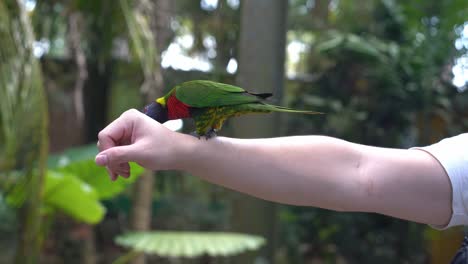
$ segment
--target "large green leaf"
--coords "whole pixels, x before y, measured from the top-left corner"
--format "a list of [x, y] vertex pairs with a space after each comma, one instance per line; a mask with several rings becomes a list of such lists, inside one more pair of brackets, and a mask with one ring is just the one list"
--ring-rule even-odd
[[120, 178], [116, 181], [111, 181], [105, 168], [97, 166], [94, 161], [94, 157], [99, 152], [95, 144], [88, 145], [69, 149], [60, 154], [50, 156], [48, 162], [50, 168], [46, 180], [46, 188], [44, 196], [46, 206], [59, 210], [77, 220], [89, 223], [96, 223], [102, 220], [105, 210], [99, 200], [112, 198], [120, 193], [130, 184], [143, 172], [143, 168], [134, 163], [131, 163], [131, 175], [129, 179]]
[[130, 248], [135, 251], [149, 254], [153, 254], [164, 257], [183, 257], [194, 258], [206, 254], [210, 256], [230, 256], [242, 253], [248, 250], [256, 250], [264, 244], [265, 240], [261, 237], [250, 235], [234, 233], [216, 232], [184, 232], [162, 231], [156, 231], [154, 232], [140, 232], [128, 233], [117, 237], [115, 241], [119, 245]]
[[144, 169], [136, 164], [130, 162], [131, 172], [129, 179], [119, 178], [115, 182], [110, 181], [108, 174], [105, 168], [97, 166], [94, 161], [94, 159], [98, 151], [95, 143], [83, 146], [69, 149], [60, 154], [50, 156], [49, 161], [49, 168], [53, 168], [56, 171], [74, 175], [91, 186], [97, 192], [99, 199], [109, 199], [122, 192], [126, 187], [134, 182], [137, 177], [143, 173]]
[[96, 191], [89, 185], [73, 175], [51, 171], [48, 171], [45, 182], [44, 199], [44, 204], [49, 207], [61, 211], [77, 220], [92, 224], [98, 223], [103, 217], [105, 213], [105, 209], [99, 200], [99, 197]]
[[115, 181], [111, 181], [105, 168], [96, 165], [93, 158], [93, 160], [87, 160], [76, 162], [71, 163], [65, 166], [58, 169], [58, 171], [67, 173], [72, 174], [79, 178], [94, 188], [97, 193], [99, 199], [108, 199], [113, 197], [125, 190], [127, 186], [133, 183], [137, 177], [143, 173], [144, 169], [136, 164], [134, 163], [130, 163], [131, 173], [130, 177], [127, 179], [120, 177]]

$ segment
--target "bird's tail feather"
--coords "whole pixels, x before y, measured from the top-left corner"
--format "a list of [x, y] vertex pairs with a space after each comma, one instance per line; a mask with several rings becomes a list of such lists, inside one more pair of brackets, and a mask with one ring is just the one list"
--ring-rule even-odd
[[273, 105], [269, 105], [277, 109], [274, 111], [283, 112], [297, 113], [306, 114], [323, 114], [325, 113], [315, 111], [305, 110], [299, 110], [285, 107]]
[[255, 104], [251, 106], [259, 110], [275, 112], [284, 112], [291, 113], [308, 114], [312, 115], [319, 114], [325, 114], [321, 112], [320, 112], [305, 110], [300, 110], [284, 107], [275, 105], [267, 104]]
[[266, 99], [272, 96], [274, 94], [270, 93], [257, 93], [247, 92], [250, 94], [258, 97], [262, 99]]

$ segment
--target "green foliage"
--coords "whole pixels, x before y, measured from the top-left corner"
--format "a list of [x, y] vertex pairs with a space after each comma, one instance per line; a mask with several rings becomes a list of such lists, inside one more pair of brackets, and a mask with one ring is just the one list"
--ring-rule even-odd
[[46, 178], [44, 193], [44, 205], [52, 209], [61, 211], [63, 213], [77, 220], [92, 224], [95, 224], [101, 221], [105, 213], [105, 209], [99, 201], [98, 193], [90, 186], [74, 175], [65, 173], [60, 173], [49, 171]]
[[45, 205], [62, 212], [77, 220], [93, 224], [97, 223], [102, 220], [105, 212], [104, 206], [100, 202], [100, 200], [109, 199], [114, 197], [124, 191], [128, 186], [134, 182], [137, 177], [143, 173], [143, 168], [131, 162], [131, 176], [127, 179], [120, 178], [114, 182], [110, 181], [108, 174], [105, 168], [97, 166], [94, 162], [94, 158], [98, 152], [96, 144], [91, 144], [84, 146], [70, 149], [58, 155], [51, 156], [49, 160], [50, 169], [47, 175], [46, 182], [46, 187], [44, 195]]
[[95, 164], [94, 159], [98, 152], [96, 144], [90, 144], [88, 145], [82, 146], [69, 149], [60, 154], [50, 156], [48, 164], [51, 169], [61, 173], [65, 173], [72, 174], [93, 188], [97, 193], [99, 199], [109, 199], [121, 193], [126, 187], [134, 182], [138, 176], [142, 174], [144, 169], [140, 166], [134, 163], [130, 163], [130, 168], [131, 174], [129, 178], [125, 179], [121, 177], [114, 182], [110, 181], [106, 169]]
[[109, 199], [114, 197], [119, 194], [123, 191], [131, 184], [137, 179], [137, 177], [143, 173], [144, 169], [140, 166], [134, 163], [130, 163], [130, 169], [131, 173], [130, 177], [126, 179], [121, 177], [115, 181], [110, 181], [108, 174], [105, 168], [96, 166], [93, 159], [79, 162], [75, 162], [68, 165], [57, 170], [66, 173], [72, 173], [96, 190], [99, 199]]
[[[282, 241], [289, 252], [288, 258], [294, 263], [305, 263], [304, 255], [314, 258], [325, 259], [330, 263], [336, 263], [340, 259], [345, 259], [350, 263], [395, 263], [395, 260], [405, 260], [409, 263], [423, 263], [426, 258], [424, 236], [426, 226], [393, 219], [386, 216], [376, 215], [370, 215], [362, 213], [347, 213], [333, 212], [312, 208], [290, 207], [282, 207], [280, 217], [282, 223], [281, 236]], [[304, 252], [297, 252], [298, 247], [302, 248]]]
[[[430, 21], [445, 21], [438, 23], [426, 23], [428, 14], [418, 13], [423, 17], [413, 18], [406, 12], [408, 5], [390, 1], [379, 3], [375, 1], [364, 1], [371, 4], [370, 14], [363, 17], [376, 20], [365, 27], [361, 24], [358, 29], [350, 28], [343, 22], [336, 22], [335, 28], [320, 32], [320, 35], [309, 55], [309, 70], [319, 77], [314, 82], [301, 85], [296, 95], [294, 104], [305, 108], [324, 107], [320, 110], [328, 113], [326, 124], [319, 124], [311, 118], [310, 122], [295, 121], [291, 130], [322, 133], [366, 144], [385, 146], [406, 146], [417, 140], [423, 145], [431, 142], [430, 128], [424, 128], [424, 134], [418, 134], [418, 123], [424, 118], [423, 124], [435, 118], [441, 118], [452, 133], [463, 130], [463, 124], [457, 120], [462, 108], [460, 104], [464, 95], [457, 93], [451, 82], [447, 69], [450, 65], [450, 58], [454, 53], [453, 45], [447, 44], [454, 41], [454, 34], [447, 27], [444, 16], [456, 17], [459, 15], [447, 14], [445, 9], [439, 10], [438, 18]], [[340, 10], [347, 10], [345, 0]], [[351, 9], [344, 12], [355, 12]], [[419, 24], [413, 23], [416, 18]], [[461, 10], [467, 7], [459, 6]], [[352, 24], [351, 19], [346, 24]]]
[[[43, 194], [45, 213], [61, 212], [79, 221], [91, 224], [95, 224], [99, 222], [103, 219], [105, 212], [105, 207], [101, 204], [101, 200], [110, 199], [121, 193], [143, 173], [143, 168], [134, 163], [130, 163], [131, 174], [128, 179], [120, 178], [113, 182], [109, 179], [108, 173], [105, 168], [97, 166], [94, 161], [94, 158], [98, 152], [96, 144], [88, 145], [69, 149], [60, 154], [50, 156], [48, 161], [49, 167], [45, 179], [45, 187]], [[24, 188], [16, 188], [7, 196], [7, 200], [10, 204], [18, 206], [18, 201], [24, 200], [25, 195]], [[16, 186], [22, 186], [22, 182], [17, 182]], [[18, 172], [12, 172], [8, 175], [15, 175]]]
[[[451, 82], [451, 69], [453, 58], [460, 54], [453, 46], [456, 35], [453, 31], [468, 18], [468, 5], [466, 1], [419, 1], [365, 0], [356, 5], [355, 0], [335, 1], [336, 9], [331, 9], [324, 15], [326, 28], [320, 27], [311, 17], [307, 26], [295, 25], [294, 31], [304, 30], [317, 37], [309, 43], [311, 49], [307, 55], [307, 73], [314, 77], [302, 83], [290, 83], [288, 91], [293, 107], [316, 109], [327, 113], [325, 120], [302, 117], [292, 117], [287, 126], [289, 134], [324, 134], [364, 144], [404, 148], [432, 143], [444, 137], [467, 131], [466, 110], [467, 92], [459, 93]], [[307, 263], [306, 257], [322, 259], [334, 263], [344, 258], [348, 263], [427, 263], [426, 243], [424, 235], [425, 226], [380, 216], [364, 214], [344, 214], [309, 208], [282, 207], [281, 214], [283, 247], [287, 248], [288, 258], [294, 263]], [[289, 11], [299, 12], [306, 1], [294, 0], [298, 7]], [[313, 8], [303, 16], [311, 16]], [[305, 252], [297, 252], [300, 246]]]
[[[19, 172], [14, 176], [27, 178], [29, 181], [23, 181], [21, 188], [29, 188], [28, 184], [30, 180], [40, 179], [40, 177], [32, 178], [32, 170], [37, 167], [41, 149], [47, 144], [46, 138], [46, 108], [47, 102], [44, 94], [40, 69], [32, 50], [32, 43], [33, 37], [28, 24], [28, 20], [18, 7], [15, 1], [1, 2], [0, 7], [0, 39], [2, 39], [2, 46], [0, 50], [0, 57], [3, 61], [0, 65], [0, 96], [1, 100], [0, 107], [0, 171], [5, 172], [15, 170]], [[2, 189], [7, 193], [11, 190]]]
[[143, 252], [149, 254], [153, 254], [164, 257], [183, 257], [192, 258], [204, 255], [215, 256], [232, 256], [250, 250], [255, 250], [262, 246], [265, 242], [263, 238], [257, 236], [233, 233], [213, 232], [168, 232], [161, 231], [157, 232], [143, 232], [129, 233], [116, 237], [116, 243], [139, 252]]
[[[85, 146], [77, 147], [68, 149], [62, 153], [50, 156], [48, 160], [49, 167], [45, 179], [45, 184], [43, 196], [45, 213], [60, 212], [73, 218], [78, 221], [94, 224], [98, 223], [103, 219], [105, 212], [105, 207], [101, 204], [101, 200], [110, 199], [120, 194], [142, 174], [144, 169], [133, 162], [130, 165], [131, 176], [127, 179], [121, 178], [113, 182], [109, 178], [108, 174], [105, 168], [97, 166], [94, 161], [94, 158], [98, 152], [96, 144], [91, 144]], [[7, 174], [2, 174], [3, 177], [2, 186], [15, 186], [6, 198], [10, 205], [18, 206], [26, 197], [22, 175], [21, 171], [12, 171]]]
[[393, 43], [386, 43], [378, 39], [372, 37], [368, 38], [363, 37], [353, 34], [344, 34], [336, 31], [332, 31], [326, 34], [330, 36], [317, 44], [315, 50], [320, 53], [326, 53], [330, 55], [334, 54], [336, 56], [342, 55], [341, 53], [345, 51], [351, 52], [360, 57], [361, 60], [372, 59], [382, 62], [386, 62], [386, 56], [391, 55], [396, 56], [399, 48]]
[[21, 6], [21, 1], [9, 0], [0, 2], [0, 56], [1, 60], [0, 69], [0, 172], [8, 172], [15, 170], [20, 171], [16, 175], [21, 184], [8, 189], [1, 189], [0, 192], [7, 194], [22, 191], [24, 200], [17, 200], [17, 204], [20, 208], [23, 217], [19, 219], [22, 225], [21, 238], [16, 248], [16, 263], [32, 263], [38, 255], [41, 242], [38, 235], [41, 224], [40, 214], [41, 198], [48, 146], [47, 130], [48, 126], [47, 103], [46, 96], [43, 88], [41, 71], [37, 60], [34, 56], [33, 49], [34, 37], [27, 13]]
[[[95, 144], [82, 146], [68, 149], [60, 154], [50, 156], [48, 160], [49, 169], [45, 178], [46, 186], [44, 192], [45, 206], [65, 213], [78, 220], [90, 223], [96, 223], [100, 221], [104, 214], [103, 206], [100, 203], [101, 200], [110, 199], [121, 193], [130, 185], [143, 173], [144, 169], [140, 166], [134, 163], [130, 163], [130, 169], [131, 173], [130, 177], [126, 179], [121, 177], [114, 182], [110, 181], [108, 174], [105, 168], [96, 165], [93, 158], [99, 153]], [[13, 205], [17, 205], [24, 199], [25, 195], [24, 188], [19, 188], [25, 184], [21, 181], [15, 180], [15, 175], [19, 173], [14, 171], [8, 174], [12, 185], [16, 187], [8, 197], [8, 202]], [[77, 206], [81, 199], [94, 210], [88, 212]]]

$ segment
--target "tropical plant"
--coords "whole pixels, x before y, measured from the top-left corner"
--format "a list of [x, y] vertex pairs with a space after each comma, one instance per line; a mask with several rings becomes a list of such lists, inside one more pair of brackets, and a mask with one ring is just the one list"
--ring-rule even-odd
[[117, 244], [131, 249], [131, 251], [114, 262], [119, 264], [124, 263], [137, 255], [142, 253], [158, 255], [158, 256], [172, 258], [196, 258], [205, 255], [212, 257], [223, 256], [231, 256], [242, 253], [249, 250], [256, 250], [266, 242], [262, 237], [235, 233], [217, 232], [187, 232], [165, 231], [156, 231], [154, 232], [140, 232], [128, 233], [118, 236], [115, 240]]
[[113, 182], [108, 177], [106, 169], [95, 165], [94, 158], [98, 152], [96, 144], [84, 146], [70, 149], [60, 154], [49, 157], [49, 169], [45, 180], [44, 201], [44, 205], [49, 209], [63, 213], [79, 221], [91, 224], [95, 224], [101, 221], [105, 213], [105, 208], [100, 201], [112, 198], [119, 194], [135, 181], [143, 171], [143, 168], [134, 163], [130, 163], [131, 174], [128, 179], [120, 178]]
[[[94, 158], [98, 152], [96, 144], [89, 145], [70, 149], [60, 154], [50, 156], [48, 160], [48, 168], [44, 180], [43, 192], [41, 197], [42, 201], [40, 211], [39, 219], [46, 218], [46, 225], [41, 225], [41, 238], [47, 237], [47, 233], [57, 214], [65, 215], [77, 222], [88, 224], [96, 224], [102, 221], [107, 210], [101, 201], [110, 199], [118, 195], [134, 182], [137, 177], [143, 172], [143, 168], [131, 162], [131, 176], [127, 179], [121, 178], [114, 182], [109, 179], [105, 168], [99, 167], [94, 163]], [[16, 188], [5, 197], [9, 205], [15, 207], [21, 201], [27, 197], [26, 188]], [[20, 186], [14, 182], [21, 179], [14, 177], [21, 172], [13, 171], [8, 174], [12, 185]]]
[[20, 1], [12, 0], [0, 2], [0, 55], [1, 60], [0, 69], [0, 177], [3, 178], [13, 170], [18, 171], [10, 179], [19, 184], [13, 185], [3, 185], [0, 191], [4, 193], [23, 191], [27, 194], [16, 204], [22, 208], [17, 211], [20, 215], [19, 219], [22, 223], [18, 241], [16, 263], [32, 263], [38, 258], [41, 239], [39, 233], [41, 223], [40, 218], [41, 196], [48, 148], [47, 131], [48, 126], [47, 109], [47, 100], [43, 89], [41, 73], [38, 62], [33, 53], [33, 44], [34, 38], [28, 16]]

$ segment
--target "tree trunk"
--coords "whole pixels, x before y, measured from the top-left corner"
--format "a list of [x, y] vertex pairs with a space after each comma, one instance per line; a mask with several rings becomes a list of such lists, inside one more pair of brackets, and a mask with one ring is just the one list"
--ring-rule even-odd
[[25, 194], [25, 200], [17, 199], [18, 205], [22, 205], [19, 211], [20, 230], [15, 262], [24, 264], [35, 263], [39, 261], [41, 241], [41, 210], [43, 184], [48, 150], [47, 131], [47, 101], [43, 89], [40, 69], [37, 61], [33, 54], [32, 44], [34, 40], [32, 29], [26, 12], [23, 8], [21, 1], [12, 0], [0, 1], [0, 97], [2, 101], [0, 105], [0, 172], [7, 172], [11, 170], [20, 168], [24, 173], [24, 181], [20, 180], [18, 192]]
[[[284, 79], [284, 71], [287, 1], [279, 0], [251, 0], [241, 2], [241, 20], [239, 70], [237, 78], [238, 85], [246, 89], [256, 92], [274, 92], [274, 103], [279, 103], [281, 99]], [[259, 253], [244, 255], [236, 259], [235, 263], [251, 263], [260, 258], [272, 264], [274, 260], [276, 211], [274, 204], [255, 198], [239, 194], [234, 202], [233, 213], [233, 230], [240, 232], [259, 234], [267, 239], [268, 243]], [[234, 121], [233, 129], [235, 137], [243, 137], [254, 138], [279, 136], [279, 120], [277, 115], [255, 115], [244, 117]]]
[[[131, 220], [130, 224], [130, 228], [135, 231], [146, 231], [150, 230], [151, 224], [153, 190], [154, 180], [154, 176], [151, 171], [147, 170], [140, 177], [134, 184], [132, 201]], [[134, 264], [142, 264], [146, 263], [145, 255], [140, 255], [131, 262]]]
[[113, 62], [111, 58], [101, 58], [99, 59], [89, 60], [87, 68], [89, 76], [85, 83], [84, 90], [85, 118], [86, 122], [85, 126], [86, 134], [85, 139], [86, 143], [96, 142], [98, 133], [105, 127], [107, 120], [108, 98], [111, 85], [113, 68]]
[[[171, 32], [169, 29], [171, 16], [174, 2], [170, 0], [156, 0], [152, 1], [146, 0], [138, 0], [134, 12], [146, 18], [149, 23], [153, 39], [147, 39], [146, 43], [153, 46], [154, 53], [150, 59], [155, 61], [141, 64], [147, 66], [143, 70], [145, 78], [141, 91], [143, 102], [149, 102], [162, 95], [163, 91], [163, 80], [162, 71], [160, 65], [160, 53], [167, 45], [171, 37]], [[153, 188], [155, 179], [152, 171], [147, 170], [135, 183], [133, 193], [133, 208], [132, 206], [130, 229], [137, 231], [148, 231], [151, 227], [152, 204], [153, 198]], [[132, 261], [133, 264], [145, 264], [146, 260], [144, 255], [141, 255]], [[141, 56], [139, 60], [145, 60]]]

